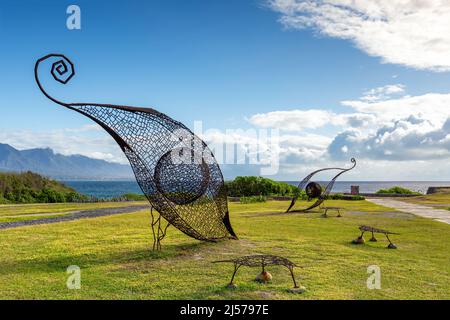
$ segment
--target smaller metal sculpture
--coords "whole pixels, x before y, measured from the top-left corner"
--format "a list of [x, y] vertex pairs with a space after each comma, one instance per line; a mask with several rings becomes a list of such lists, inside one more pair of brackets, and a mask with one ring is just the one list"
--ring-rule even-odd
[[[356, 167], [356, 161], [353, 157], [351, 160], [353, 166], [347, 169], [343, 168], [326, 168], [318, 170], [313, 172], [307, 176], [299, 183], [298, 187], [300, 191], [305, 190], [306, 194], [308, 197], [308, 202], [315, 198], [317, 199], [314, 204], [305, 209], [299, 210], [292, 210], [292, 209], [296, 203], [298, 196], [293, 197], [290, 205], [286, 212], [286, 213], [293, 212], [305, 212], [317, 207], [324, 202], [327, 197], [330, 193], [338, 177], [342, 175], [342, 174], [351, 170]], [[336, 170], [341, 171], [336, 175], [335, 175], [331, 181], [327, 185], [324, 191], [320, 184], [316, 182], [310, 182], [311, 178], [319, 172], [327, 171], [329, 170]]]
[[377, 233], [384, 234], [389, 242], [389, 244], [387, 248], [392, 249], [397, 249], [397, 246], [393, 243], [391, 241], [388, 235], [391, 234], [398, 235], [398, 233], [391, 232], [386, 230], [376, 228], [369, 226], [363, 225], [359, 227], [360, 231], [362, 232], [360, 236], [354, 240], [353, 241], [354, 244], [364, 244], [365, 242], [363, 236], [365, 232], [371, 232], [372, 234], [372, 238], [368, 241], [374, 242], [378, 241], [377, 240], [374, 235], [374, 233]]
[[262, 274], [266, 274], [265, 266], [278, 265], [284, 266], [289, 269], [294, 284], [294, 288], [300, 288], [297, 283], [295, 279], [294, 270], [293, 272], [294, 267], [298, 267], [294, 263], [287, 259], [282, 257], [270, 255], [251, 255], [229, 260], [214, 261], [213, 263], [225, 263], [229, 262], [234, 264], [234, 271], [228, 287], [235, 287], [233, 282], [237, 272], [241, 266], [256, 267], [262, 267]]

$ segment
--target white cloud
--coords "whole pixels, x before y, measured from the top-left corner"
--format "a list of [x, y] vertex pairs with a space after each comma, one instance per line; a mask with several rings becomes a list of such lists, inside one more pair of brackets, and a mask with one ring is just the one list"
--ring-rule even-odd
[[264, 128], [276, 128], [293, 131], [300, 131], [304, 129], [314, 129], [322, 127], [332, 121], [333, 117], [333, 113], [323, 110], [313, 109], [310, 110], [277, 111], [253, 115], [249, 120], [250, 123], [256, 126]]
[[[405, 86], [397, 84], [380, 87], [366, 91], [360, 99], [340, 102], [345, 106], [354, 109], [349, 113], [338, 113], [314, 109], [306, 110], [276, 111], [251, 117], [250, 121], [257, 126], [278, 128], [282, 133], [280, 141], [280, 150], [284, 156], [285, 165], [313, 161], [319, 158], [326, 159], [330, 157], [339, 160], [344, 160], [352, 156], [362, 159], [377, 161], [385, 160], [396, 161], [420, 161], [442, 159], [450, 159], [450, 94], [431, 93], [415, 96], [405, 95]], [[297, 123], [312, 121], [316, 119], [320, 119], [309, 126], [310, 131], [327, 126], [328, 132], [336, 132], [334, 138], [325, 137], [304, 132], [305, 126], [296, 126]], [[293, 134], [286, 135], [286, 132], [303, 132], [297, 136]], [[310, 121], [310, 116], [316, 116]], [[374, 97], [369, 100], [367, 96]]]
[[[365, 99], [350, 101], [342, 101], [343, 105], [351, 107], [358, 112], [371, 115], [376, 119], [374, 129], [364, 131], [359, 128], [347, 129], [337, 135], [329, 147], [329, 152], [332, 157], [339, 158], [346, 158], [348, 153], [343, 150], [348, 150], [358, 157], [369, 159], [402, 161], [450, 159], [450, 94], [429, 93], [424, 95], [414, 96], [406, 96], [382, 100], [369, 101]], [[373, 92], [383, 91], [375, 89]]]
[[302, 163], [314, 161], [325, 156], [326, 156], [328, 146], [332, 141], [332, 139], [328, 137], [316, 134], [291, 135], [285, 134], [279, 136], [277, 143], [279, 144], [280, 160], [289, 163]]
[[373, 101], [357, 100], [343, 101], [342, 104], [353, 108], [356, 112], [374, 115], [379, 123], [385, 123], [394, 120], [398, 120], [412, 116], [430, 121], [437, 126], [442, 125], [450, 115], [450, 93], [448, 94], [428, 93], [428, 94], [416, 96], [405, 96], [398, 98], [381, 101]]
[[364, 91], [364, 96], [359, 99], [366, 101], [367, 102], [372, 102], [376, 101], [389, 99], [392, 95], [397, 94], [403, 93], [405, 90], [405, 86], [401, 84], [395, 84], [393, 85], [388, 85], [372, 89], [365, 92]]
[[[227, 130], [225, 133], [218, 130], [209, 130], [200, 135], [213, 151], [218, 162], [221, 163], [231, 164], [235, 163], [238, 158], [234, 159], [232, 163], [227, 162], [227, 153], [230, 146], [236, 145], [237, 149], [234, 153], [238, 155], [255, 155], [256, 152], [260, 158], [259, 164], [268, 164], [272, 153], [276, 152], [281, 162], [288, 163], [306, 163], [326, 156], [328, 146], [332, 143], [332, 138], [316, 134], [304, 134], [300, 135], [286, 134], [270, 134], [264, 137], [259, 130], [250, 129], [248, 130]], [[243, 161], [241, 156], [238, 161]], [[226, 150], [225, 154], [221, 153]]]
[[297, 109], [295, 110], [279, 111], [257, 114], [250, 117], [249, 122], [257, 127], [278, 129], [284, 131], [289, 131], [293, 132], [298, 131], [303, 131], [306, 129], [316, 129], [324, 127], [328, 125], [339, 126], [349, 126], [356, 127], [367, 126], [374, 122], [375, 118], [372, 114], [366, 113], [337, 114], [330, 111], [316, 109], [302, 110]]
[[445, 0], [304, 0], [267, 0], [272, 9], [282, 14], [280, 21], [286, 27], [299, 29], [312, 28], [321, 34], [332, 37], [351, 41], [359, 48], [372, 56], [381, 57], [383, 62], [397, 64], [420, 69], [439, 71], [450, 71], [450, 65], [450, 7], [450, 1]]
[[378, 129], [375, 133], [366, 135], [357, 130], [347, 130], [337, 135], [329, 147], [329, 152], [332, 157], [339, 158], [347, 158], [349, 152], [356, 157], [377, 160], [394, 160], [398, 161], [423, 160], [450, 158], [450, 118], [441, 127], [436, 127], [427, 120], [416, 118], [411, 116], [407, 119], [399, 120], [392, 124]]

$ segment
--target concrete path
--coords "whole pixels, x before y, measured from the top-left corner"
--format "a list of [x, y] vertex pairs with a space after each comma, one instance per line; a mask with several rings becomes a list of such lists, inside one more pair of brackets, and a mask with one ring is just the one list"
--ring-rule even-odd
[[366, 200], [379, 205], [396, 209], [397, 210], [408, 213], [427, 218], [429, 218], [445, 223], [450, 224], [450, 211], [448, 210], [437, 209], [427, 206], [405, 202], [388, 198], [366, 198]]
[[[33, 225], [37, 225], [54, 223], [66, 221], [70, 221], [87, 218], [92, 218], [111, 215], [128, 213], [132, 213], [150, 208], [150, 205], [144, 205], [140, 206], [131, 206], [115, 208], [105, 208], [90, 210], [62, 213], [66, 215], [52, 218], [42, 218], [38, 219], [9, 222], [0, 223], [0, 229], [6, 229], [26, 226]], [[23, 215], [20, 217], [28, 217], [28, 215]]]

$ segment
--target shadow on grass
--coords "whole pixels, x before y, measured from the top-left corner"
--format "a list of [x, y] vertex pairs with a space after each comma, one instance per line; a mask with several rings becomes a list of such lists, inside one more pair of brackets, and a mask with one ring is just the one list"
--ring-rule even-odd
[[185, 244], [168, 244], [163, 247], [162, 251], [152, 251], [152, 247], [132, 250], [107, 250], [99, 252], [76, 254], [71, 254], [67, 252], [60, 252], [56, 253], [50, 251], [37, 257], [33, 257], [11, 261], [3, 261], [0, 265], [0, 275], [8, 275], [25, 273], [58, 272], [65, 272], [68, 266], [77, 265], [82, 269], [105, 265], [118, 264], [151, 263], [151, 262], [166, 259], [184, 258], [189, 259], [190, 255], [211, 245], [211, 243], [199, 242]]
[[288, 213], [280, 211], [278, 212], [267, 212], [252, 214], [248, 214], [243, 217], [248, 218], [258, 217], [273, 216], [285, 216], [302, 215], [306, 216], [310, 214], [318, 214], [322, 213], [321, 211], [317, 211], [299, 212], [290, 212]]

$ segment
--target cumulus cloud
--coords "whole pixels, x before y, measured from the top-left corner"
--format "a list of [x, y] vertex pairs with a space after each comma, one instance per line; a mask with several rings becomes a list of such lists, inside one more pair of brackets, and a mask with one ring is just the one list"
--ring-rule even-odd
[[[356, 127], [344, 130], [338, 134], [328, 148], [330, 156], [337, 159], [347, 157], [350, 152], [358, 157], [369, 159], [384, 160], [407, 161], [415, 160], [419, 161], [428, 160], [446, 159], [450, 158], [450, 94], [429, 93], [424, 95], [414, 96], [406, 96], [382, 100], [378, 99], [370, 100], [364, 99], [342, 102], [343, 105], [348, 106], [361, 113], [372, 115], [375, 119], [375, 129], [371, 131], [364, 131]], [[374, 93], [383, 91], [375, 88]]]
[[450, 94], [429, 93], [424, 95], [412, 96], [406, 96], [380, 101], [353, 100], [343, 101], [342, 105], [351, 107], [356, 111], [360, 113], [374, 115], [380, 123], [385, 123], [390, 121], [403, 119], [412, 116], [430, 121], [437, 126], [442, 125], [450, 115]]
[[323, 110], [313, 109], [311, 110], [277, 111], [253, 115], [249, 120], [250, 123], [256, 126], [264, 128], [276, 128], [293, 131], [300, 131], [304, 129], [314, 129], [319, 128], [331, 122], [333, 118], [333, 113]]
[[372, 123], [375, 119], [374, 115], [366, 113], [361, 113], [339, 114], [329, 111], [317, 109], [302, 110], [296, 109], [297, 110], [277, 111], [257, 114], [250, 117], [249, 122], [253, 125], [263, 128], [273, 128], [285, 131], [302, 131], [306, 129], [316, 129], [324, 127], [328, 125], [339, 126], [349, 126], [356, 127], [367, 126]]
[[396, 121], [392, 124], [378, 129], [374, 134], [363, 135], [357, 130], [348, 130], [338, 134], [328, 148], [330, 155], [336, 158], [347, 158], [350, 151], [354, 156], [378, 160], [430, 160], [446, 158], [450, 158], [450, 118], [441, 126], [436, 128], [432, 123], [426, 120], [410, 116], [409, 118]]
[[306, 163], [325, 156], [327, 152], [328, 147], [332, 141], [332, 138], [317, 134], [304, 134], [300, 135], [288, 134], [281, 134], [277, 131], [272, 131], [249, 129], [247, 130], [226, 130], [225, 132], [217, 130], [209, 130], [201, 134], [201, 138], [205, 140], [215, 155], [216, 160], [221, 164], [243, 163], [244, 160], [252, 164], [268, 165], [274, 156], [284, 163]]
[[[405, 86], [401, 84], [396, 84], [375, 88], [364, 92], [362, 97], [357, 100], [341, 101], [342, 105], [354, 109], [349, 113], [338, 113], [314, 109], [306, 110], [276, 111], [257, 115], [250, 118], [250, 122], [257, 126], [277, 128], [282, 132], [280, 142], [280, 149], [286, 164], [300, 162], [306, 163], [319, 158], [325, 159], [344, 160], [354, 156], [360, 159], [376, 161], [393, 161], [402, 162], [433, 160], [450, 158], [450, 94], [431, 93], [415, 96], [405, 95]], [[317, 122], [309, 126], [310, 132], [323, 127], [328, 131], [334, 132], [334, 138], [325, 137], [301, 130], [295, 123], [308, 122], [311, 115], [317, 115], [321, 122]]]
[[405, 90], [405, 86], [401, 84], [395, 84], [393, 85], [388, 85], [372, 89], [365, 92], [364, 91], [364, 96], [361, 97], [361, 100], [363, 100], [367, 102], [372, 102], [376, 101], [389, 99], [393, 95], [399, 94], [404, 92]]
[[372, 56], [380, 57], [383, 62], [397, 64], [419, 69], [437, 71], [450, 71], [450, 31], [450, 2], [446, 0], [354, 0], [268, 0], [268, 5], [274, 10], [281, 13], [280, 21], [285, 27], [301, 29], [311, 28], [323, 35], [331, 37], [349, 40], [366, 53]]

